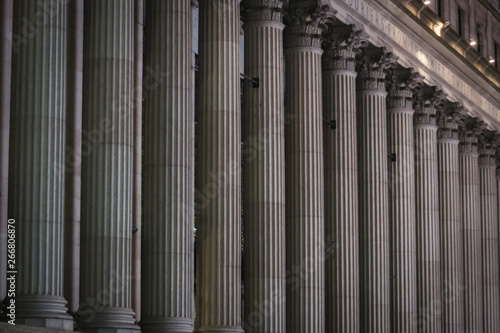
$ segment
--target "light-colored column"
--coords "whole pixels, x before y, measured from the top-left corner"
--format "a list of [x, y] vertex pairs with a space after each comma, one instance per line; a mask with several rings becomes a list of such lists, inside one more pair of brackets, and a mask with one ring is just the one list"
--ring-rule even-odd
[[[16, 220], [16, 254], [15, 269], [9, 266], [8, 271], [17, 270], [18, 274], [9, 272], [7, 276], [16, 275], [16, 324], [20, 324], [73, 330], [73, 318], [67, 314], [66, 301], [63, 296], [63, 246], [64, 212], [64, 163], [65, 143], [67, 52], [66, 46], [67, 16], [67, 7], [56, 0], [33, 3], [28, 1], [15, 1], [13, 11], [13, 35], [24, 37], [24, 42], [17, 45], [12, 60], [11, 111], [10, 124], [9, 191], [8, 216]], [[37, 21], [37, 29], [27, 37], [25, 25]]]
[[197, 319], [196, 326], [198, 332], [242, 332], [241, 306], [241, 137], [240, 68], [240, 0], [216, 0], [214, 1], [200, 1], [199, 50], [199, 77], [197, 133], [196, 187], [197, 191], [196, 242], [197, 260], [196, 307]]
[[321, 333], [325, 332], [324, 263], [324, 207], [323, 184], [324, 179], [323, 148], [321, 59], [322, 52], [320, 35], [331, 13], [318, 5], [305, 2], [293, 1], [289, 7], [289, 20], [285, 29], [286, 90], [287, 120], [285, 127], [285, 147], [286, 163], [285, 168], [286, 188], [286, 265], [288, 273], [286, 291], [286, 322], [287, 332], [302, 332]]
[[134, 323], [134, 313], [131, 308], [133, 208], [133, 185], [134, 135], [133, 131], [134, 111], [134, 0], [114, 0], [110, 1], [86, 0], [84, 10], [83, 104], [82, 129], [83, 137], [91, 143], [88, 153], [84, 154], [82, 161], [81, 236], [81, 255], [79, 329], [88, 332], [131, 332], [139, 329]]
[[8, 199], [8, 174], [9, 152], [9, 136], [11, 84], [11, 66], [12, 48], [11, 41], [8, 37], [12, 32], [12, 20], [13, 0], [5, 0], [0, 3], [0, 65], [2, 69], [0, 76], [0, 175], [0, 272], [0, 300], [4, 299], [6, 295], [7, 247], [7, 224], [8, 216], [7, 211]]
[[143, 46], [144, 16], [144, 4], [145, 0], [134, 0], [134, 69], [134, 78], [133, 97], [134, 109], [133, 132], [134, 137], [133, 178], [133, 208], [132, 212], [133, 216], [132, 221], [133, 226], [132, 247], [132, 308], [135, 313], [135, 320], [137, 324], [141, 319], [141, 269], [142, 219], [142, 187], [143, 139], [142, 135], [143, 117], [143, 56], [144, 50]]
[[396, 59], [384, 49], [374, 48], [366, 50], [358, 67], [357, 93], [358, 151], [359, 187], [359, 243], [360, 295], [360, 332], [386, 333], [390, 331], [390, 327], [389, 250], [388, 174], [386, 94], [385, 79], [387, 69], [394, 66]]
[[88, 139], [82, 142], [82, 77], [83, 55], [83, 0], [70, 0], [68, 4], [68, 25], [67, 50], [68, 54], [67, 63], [68, 70], [67, 75], [67, 100], [65, 160], [65, 179], [64, 212], [65, 216], [64, 235], [64, 295], [68, 302], [69, 313], [73, 314], [77, 311], [79, 306], [80, 242], [80, 206], [82, 146], [83, 152], [87, 152], [89, 145]]
[[392, 70], [388, 86], [387, 108], [388, 114], [387, 120], [388, 152], [391, 156], [388, 167], [389, 177], [389, 199], [390, 275], [390, 286], [391, 332], [416, 332], [417, 327], [415, 321], [417, 313], [416, 288], [416, 236], [415, 213], [415, 183], [414, 160], [413, 105], [413, 94], [417, 92], [421, 86], [423, 77], [409, 69]]
[[243, 127], [244, 136], [243, 165], [244, 249], [245, 253], [244, 260], [244, 327], [245, 332], [285, 332], [285, 180], [284, 113], [284, 81], [282, 8], [284, 1], [251, 0], [244, 2], [245, 75], [258, 80], [258, 86], [250, 81], [245, 81], [244, 94], [244, 114]]
[[483, 306], [483, 332], [487, 333], [500, 332], [500, 321], [499, 258], [499, 239], [497, 196], [496, 174], [495, 145], [495, 132], [484, 131], [479, 146], [479, 169], [480, 191], [480, 216], [481, 236], [482, 280]]
[[479, 204], [480, 195], [479, 184], [478, 155], [477, 138], [476, 119], [469, 118], [461, 129], [459, 149], [459, 160], [461, 199], [462, 229], [464, 256], [464, 327], [464, 332], [482, 332], [483, 325], [482, 296], [482, 268], [481, 245], [481, 234]]
[[440, 228], [441, 268], [441, 279], [442, 301], [439, 305], [442, 312], [442, 333], [457, 333], [464, 332], [464, 315], [463, 264], [463, 244], [461, 223], [460, 200], [459, 148], [458, 129], [462, 110], [457, 105], [449, 104], [446, 109], [438, 114], [438, 124], [439, 128], [437, 133], [438, 163], [439, 221]]
[[436, 304], [441, 304], [441, 284], [439, 216], [437, 144], [436, 110], [444, 104], [445, 94], [434, 87], [425, 87], [417, 97], [417, 101], [415, 105], [414, 125], [415, 145], [415, 190], [416, 227], [417, 243], [417, 303], [418, 321], [417, 326], [418, 331], [435, 332], [441, 332], [441, 312]]
[[193, 274], [194, 180], [194, 109], [191, 97], [191, 73], [194, 69], [192, 64], [191, 47], [192, 39], [185, 37], [191, 35], [191, 0], [164, 1], [160, 0], [148, 0], [146, 3], [145, 62], [146, 73], [154, 70], [162, 80], [154, 82], [152, 77], [145, 76], [144, 147], [144, 213], [142, 263], [142, 318], [141, 325], [143, 332], [193, 332], [193, 306], [194, 278]]
[[359, 281], [358, 258], [358, 194], [356, 120], [355, 56], [360, 47], [365, 47], [367, 43], [361, 31], [352, 26], [331, 27], [327, 34], [327, 47], [323, 57], [323, 116], [325, 121], [323, 127], [325, 180], [324, 184], [325, 206], [325, 309], [326, 332], [359, 332]]

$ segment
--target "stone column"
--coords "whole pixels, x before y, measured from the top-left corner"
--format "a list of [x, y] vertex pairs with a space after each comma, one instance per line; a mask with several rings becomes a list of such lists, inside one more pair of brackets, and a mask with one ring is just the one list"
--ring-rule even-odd
[[427, 87], [422, 89], [421, 93], [416, 97], [414, 122], [415, 146], [415, 197], [416, 219], [417, 249], [417, 308], [418, 316], [417, 321], [418, 331], [435, 332], [441, 332], [441, 315], [437, 308], [442, 302], [441, 295], [440, 238], [438, 194], [437, 132], [436, 117], [436, 111], [444, 104], [445, 94], [434, 87]]
[[498, 216], [496, 175], [495, 146], [495, 132], [484, 131], [479, 146], [479, 169], [480, 191], [480, 211], [482, 272], [483, 312], [483, 332], [488, 333], [499, 332], [500, 328], [499, 321], [500, 316], [499, 269], [499, 239]]
[[327, 33], [326, 50], [323, 56], [323, 117], [325, 121], [323, 125], [325, 188], [325, 267], [326, 273], [325, 289], [326, 307], [325, 305], [326, 332], [359, 332], [359, 285], [358, 262], [358, 216], [356, 115], [355, 56], [360, 47], [365, 47], [367, 43], [361, 31], [352, 26], [332, 27]]
[[363, 61], [358, 65], [357, 94], [358, 147], [359, 191], [359, 236], [360, 298], [360, 328], [362, 332], [384, 333], [390, 330], [390, 316], [389, 301], [390, 297], [389, 282], [389, 227], [387, 162], [388, 158], [387, 150], [386, 101], [385, 75], [388, 68], [395, 66], [395, 59], [391, 53], [387, 53], [384, 49], [373, 48], [368, 50], [362, 57]]
[[464, 328], [464, 332], [482, 332], [483, 325], [482, 280], [481, 234], [479, 206], [480, 195], [479, 184], [478, 156], [477, 137], [478, 132], [476, 128], [478, 121], [472, 118], [468, 118], [460, 133], [459, 156], [461, 197], [462, 225], [462, 229], [464, 256], [464, 309], [465, 313]]
[[443, 300], [440, 304], [442, 311], [442, 333], [449, 333], [464, 332], [463, 274], [463, 243], [461, 226], [460, 199], [459, 151], [458, 128], [460, 121], [461, 108], [453, 104], [448, 104], [446, 110], [439, 113], [438, 120], [439, 129], [437, 133], [438, 163], [439, 221], [440, 228], [441, 270], [441, 287]]
[[142, 135], [143, 119], [143, 58], [144, 48], [143, 44], [144, 20], [144, 4], [145, 0], [134, 0], [134, 73], [133, 102], [134, 108], [133, 131], [134, 140], [133, 155], [133, 199], [132, 222], [133, 226], [132, 247], [132, 308], [135, 313], [135, 320], [137, 324], [141, 319], [141, 267], [142, 215], [142, 187], [143, 139]]
[[415, 202], [414, 142], [413, 123], [413, 94], [417, 92], [422, 84], [423, 77], [409, 69], [400, 69], [392, 71], [388, 85], [387, 109], [388, 113], [387, 121], [388, 131], [388, 152], [391, 157], [388, 167], [389, 177], [389, 203], [390, 271], [390, 290], [391, 332], [416, 332], [415, 320], [417, 313], [416, 290], [416, 247]]
[[134, 313], [131, 308], [133, 208], [133, 152], [134, 138], [133, 127], [134, 113], [133, 92], [134, 76], [134, 0], [113, 1], [86, 0], [84, 10], [83, 105], [82, 130], [87, 150], [82, 161], [81, 238], [81, 256], [79, 328], [86, 332], [131, 332], [139, 329], [134, 323]]
[[7, 212], [8, 182], [9, 146], [10, 101], [11, 93], [11, 67], [12, 47], [11, 42], [8, 37], [12, 32], [12, 18], [13, 0], [5, 0], [0, 3], [0, 65], [2, 69], [0, 76], [0, 159], [0, 254], [0, 301], [4, 299], [6, 295], [7, 247], [7, 224], [8, 216]]
[[196, 289], [197, 321], [197, 332], [242, 332], [241, 323], [241, 129], [240, 80], [240, 0], [216, 0], [214, 1], [200, 1], [199, 52], [199, 77], [197, 139], [197, 161], [196, 165], [197, 211], [196, 221], [197, 279]]
[[[191, 0], [164, 1], [160, 0], [148, 0], [146, 8], [145, 60], [146, 76], [144, 82], [145, 93], [144, 132], [144, 212], [142, 262], [142, 318], [141, 325], [143, 332], [193, 332], [193, 307], [192, 303], [194, 288], [193, 271], [194, 155], [194, 109], [191, 97], [191, 73], [194, 69], [191, 54], [192, 39], [185, 36], [191, 36]], [[148, 72], [155, 73], [160, 80], [156, 81], [154, 76], [148, 76]]]
[[286, 292], [286, 322], [287, 332], [302, 332], [321, 333], [325, 332], [324, 300], [324, 208], [323, 185], [324, 175], [323, 154], [322, 95], [321, 66], [321, 34], [330, 15], [329, 9], [313, 3], [294, 1], [289, 6], [289, 21], [285, 29], [286, 88], [287, 122], [285, 127], [286, 183], [286, 265], [288, 273], [288, 280]]
[[245, 291], [244, 305], [244, 328], [246, 332], [285, 332], [285, 198], [284, 85], [282, 8], [284, 1], [275, 1], [253, 0], [244, 2], [245, 74], [258, 82], [258, 86], [247, 79], [244, 89], [244, 118], [243, 122], [244, 144], [243, 156], [244, 252]]
[[[15, 267], [8, 267], [8, 275], [17, 275], [16, 283], [16, 324], [73, 330], [73, 319], [67, 314], [66, 301], [63, 296], [64, 183], [65, 179], [64, 166], [65, 139], [67, 52], [66, 46], [67, 16], [67, 7], [54, 0], [34, 3], [27, 1], [15, 1], [13, 9], [13, 33], [18, 39], [13, 50], [12, 64], [11, 109], [16, 111], [11, 113], [10, 121], [9, 192], [8, 217], [16, 220], [16, 255]], [[37, 30], [26, 35], [26, 25], [37, 20]]]
[[68, 302], [69, 313], [74, 314], [79, 308], [80, 264], [80, 209], [82, 145], [87, 149], [88, 141], [82, 141], [82, 89], [83, 43], [83, 11], [84, 7], [83, 0], [73, 0], [68, 2], [68, 11], [67, 50], [68, 54], [67, 63], [67, 100], [66, 129], [65, 172], [64, 219], [65, 217], [64, 234], [64, 295]]

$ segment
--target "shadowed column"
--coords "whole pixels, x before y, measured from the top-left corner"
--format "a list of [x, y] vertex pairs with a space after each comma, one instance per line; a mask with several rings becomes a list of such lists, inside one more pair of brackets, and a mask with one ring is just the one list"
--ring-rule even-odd
[[361, 332], [386, 333], [390, 331], [390, 317], [389, 260], [389, 230], [387, 148], [387, 134], [386, 93], [385, 78], [388, 68], [395, 67], [396, 61], [392, 54], [381, 48], [366, 49], [358, 66], [357, 91], [358, 153], [359, 183], [359, 226], [360, 312]]
[[323, 124], [325, 188], [325, 277], [325, 304], [326, 332], [359, 332], [359, 284], [358, 261], [358, 199], [356, 117], [355, 55], [361, 47], [366, 47], [367, 42], [361, 31], [351, 26], [331, 26], [326, 34], [325, 51], [323, 55], [323, 116], [325, 120]]
[[134, 33], [134, 0], [115, 1], [85, 0], [84, 7], [83, 103], [82, 131], [90, 146], [82, 161], [81, 236], [81, 254], [79, 328], [85, 332], [132, 332], [140, 329], [135, 323], [131, 299], [132, 271], [133, 195], [134, 137], [133, 132], [134, 110]]
[[460, 141], [459, 150], [461, 200], [462, 222], [462, 228], [464, 255], [464, 305], [465, 315], [464, 332], [482, 332], [483, 324], [482, 278], [481, 237], [480, 214], [479, 208], [480, 202], [479, 176], [478, 163], [478, 149], [477, 144], [480, 124], [478, 120], [474, 118], [468, 118], [461, 129], [459, 137]]
[[441, 284], [443, 301], [441, 305], [442, 309], [442, 332], [447, 333], [456, 333], [464, 331], [463, 276], [463, 244], [461, 223], [460, 200], [459, 148], [458, 127], [464, 112], [456, 103], [448, 103], [443, 111], [438, 114], [438, 130], [437, 134], [438, 142], [437, 146], [438, 150], [439, 212], [441, 259]]
[[479, 170], [480, 192], [480, 211], [482, 274], [483, 310], [483, 328], [485, 333], [489, 333], [498, 332], [500, 328], [499, 321], [500, 316], [499, 272], [499, 238], [496, 176], [496, 169], [495, 152], [497, 140], [493, 131], [484, 130], [481, 134], [481, 139], [479, 143]]
[[9, 152], [10, 105], [11, 91], [11, 67], [12, 47], [11, 42], [8, 37], [12, 32], [12, 22], [13, 0], [5, 0], [0, 3], [0, 65], [2, 69], [0, 77], [0, 145], [0, 245], [0, 301], [4, 299], [6, 295], [7, 247], [7, 221], [9, 217], [7, 211], [8, 199], [8, 174]]
[[441, 332], [441, 312], [436, 310], [436, 304], [441, 304], [441, 282], [439, 221], [438, 176], [437, 147], [437, 136], [436, 113], [444, 104], [446, 95], [435, 87], [425, 87], [416, 98], [414, 119], [415, 149], [415, 194], [417, 249], [417, 296], [418, 318], [418, 331]]
[[[16, 220], [16, 239], [18, 244], [16, 266], [8, 266], [8, 271], [17, 270], [16, 293], [16, 324], [73, 330], [73, 318], [67, 314], [66, 301], [63, 296], [63, 259], [65, 162], [67, 89], [66, 85], [67, 65], [66, 33], [67, 29], [67, 6], [55, 0], [41, 2], [15, 1], [13, 9], [13, 33], [26, 39], [25, 42], [13, 46], [12, 67], [11, 106], [10, 125], [9, 191], [8, 216]], [[28, 37], [23, 35], [26, 22], [32, 22], [37, 19], [37, 29]]]
[[415, 183], [414, 160], [413, 105], [413, 94], [418, 92], [422, 83], [423, 77], [409, 69], [394, 69], [388, 81], [388, 95], [387, 99], [388, 121], [388, 152], [392, 156], [388, 167], [389, 177], [389, 194], [390, 270], [391, 316], [391, 332], [416, 332], [416, 324], [415, 320], [417, 311], [416, 294], [416, 246], [415, 213]]
[[196, 294], [197, 332], [242, 332], [241, 312], [241, 150], [240, 67], [240, 0], [200, 1], [199, 52], [199, 75], [197, 139], [196, 183], [197, 207], [196, 224], [197, 230], [196, 239], [197, 263]]
[[248, 0], [243, 2], [245, 23], [243, 27], [245, 32], [245, 74], [249, 77], [258, 80], [258, 84], [246, 80], [244, 91], [244, 113], [243, 127], [244, 137], [243, 166], [244, 239], [245, 243], [244, 270], [245, 274], [244, 325], [245, 332], [285, 332], [285, 281], [285, 188], [284, 105], [284, 76], [282, 7], [286, 1]]
[[[194, 192], [194, 107], [192, 101], [191, 73], [194, 69], [191, 56], [192, 46], [192, 12], [190, 0], [146, 0], [145, 60], [146, 75], [144, 83], [145, 108], [144, 117], [144, 218], [142, 246], [142, 316], [141, 325], [143, 332], [193, 332], [193, 299], [194, 289], [193, 262]], [[158, 74], [155, 81], [155, 76], [149, 76], [149, 72]]]
[[290, 3], [288, 20], [285, 30], [286, 85], [287, 123], [285, 127], [286, 185], [286, 259], [287, 272], [286, 307], [286, 322], [287, 332], [296, 333], [302, 332], [321, 333], [325, 332], [324, 300], [324, 242], [323, 147], [321, 60], [321, 34], [330, 15], [329, 11], [313, 1], [294, 1]]

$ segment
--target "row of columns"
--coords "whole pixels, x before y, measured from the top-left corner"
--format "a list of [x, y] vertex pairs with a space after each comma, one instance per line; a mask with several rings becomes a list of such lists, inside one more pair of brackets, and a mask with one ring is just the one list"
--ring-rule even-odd
[[[44, 1], [35, 7], [27, 1], [5, 1], [1, 6], [2, 30], [22, 36], [25, 21], [34, 21], [41, 11], [48, 13], [28, 41], [16, 44], [10, 67], [10, 42], [2, 40], [2, 118], [2, 134], [9, 133], [10, 151], [2, 140], [2, 187], [7, 183], [5, 161], [9, 161], [8, 216], [21, 222], [19, 231], [17, 316], [20, 324], [72, 329], [74, 319], [66, 313], [77, 311], [78, 329], [90, 332], [135, 332], [141, 327], [144, 332], [338, 332], [498, 331], [498, 212], [500, 180], [495, 180], [495, 134], [486, 130], [479, 120], [468, 117], [436, 87], [423, 87], [421, 75], [397, 66], [397, 59], [385, 49], [370, 47], [359, 28], [335, 24], [332, 9], [312, 1], [289, 1], [285, 26], [283, 22], [284, 1], [244, 0], [245, 74], [253, 79], [245, 83], [242, 134], [240, 82], [240, 3], [236, 0], [200, 1], [198, 105], [195, 125], [195, 94], [192, 57], [192, 1], [145, 1], [146, 17], [142, 18], [143, 1]], [[68, 146], [78, 157], [76, 163], [68, 163]], [[141, 174], [143, 178], [143, 224], [141, 228]], [[196, 230], [196, 281], [194, 271], [194, 226]], [[194, 284], [196, 288], [196, 327], [193, 308]], [[2, 224], [7, 215], [2, 194]], [[242, 310], [242, 264], [245, 276]], [[143, 24], [145, 45], [142, 60]], [[243, 229], [244, 255], [241, 259]]]

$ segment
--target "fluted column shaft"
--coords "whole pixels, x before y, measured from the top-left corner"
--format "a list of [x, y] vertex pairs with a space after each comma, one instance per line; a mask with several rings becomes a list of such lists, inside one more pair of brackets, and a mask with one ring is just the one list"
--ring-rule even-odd
[[441, 306], [441, 283], [439, 217], [438, 178], [437, 141], [436, 110], [440, 102], [438, 98], [440, 91], [433, 88], [428, 88], [429, 92], [422, 92], [422, 103], [417, 103], [414, 119], [415, 151], [415, 198], [416, 220], [417, 250], [417, 291], [418, 331], [441, 332], [441, 312], [439, 306]]
[[443, 301], [441, 305], [442, 309], [442, 331], [446, 333], [458, 333], [464, 331], [463, 276], [463, 242], [461, 230], [460, 195], [459, 152], [458, 146], [459, 144], [456, 121], [444, 119], [439, 124], [437, 148], [438, 152], [438, 170], [439, 214], [441, 257], [441, 284]]
[[133, 127], [134, 113], [133, 92], [134, 76], [134, 4], [133, 0], [121, 1], [109, 1], [85, 0], [83, 78], [83, 105], [82, 130], [84, 138], [90, 142], [89, 151], [84, 155], [82, 164], [81, 235], [81, 261], [79, 327], [85, 331], [92, 332], [134, 331], [139, 328], [134, 324], [134, 313], [131, 308], [132, 223], [133, 161], [134, 142]]
[[383, 65], [379, 65], [377, 60], [363, 64], [367, 67], [358, 70], [357, 95], [358, 144], [359, 194], [359, 231], [360, 307], [361, 332], [389, 332], [390, 328], [389, 289], [389, 233], [387, 145], [387, 127], [385, 77]]
[[[289, 24], [285, 30], [286, 105], [288, 122], [285, 127], [285, 150], [286, 162], [285, 166], [286, 188], [286, 265], [289, 282], [286, 287], [286, 322], [287, 332], [302, 332], [321, 333], [325, 332], [324, 301], [324, 210], [323, 184], [324, 178], [323, 153], [321, 56], [320, 40], [310, 32], [320, 32], [314, 28], [321, 22], [313, 20], [309, 26], [300, 15], [296, 26]], [[296, 9], [297, 4], [293, 4], [292, 10]]]
[[18, 272], [16, 284], [16, 323], [38, 326], [73, 329], [72, 318], [66, 314], [66, 302], [63, 296], [63, 248], [64, 216], [64, 166], [66, 102], [66, 69], [67, 53], [66, 49], [67, 7], [56, 1], [47, 1], [35, 4], [27, 1], [15, 1], [13, 11], [13, 34], [25, 37], [25, 21], [31, 22], [42, 13], [44, 20], [38, 20], [38, 28], [30, 38], [16, 47], [16, 52], [12, 59], [11, 109], [15, 110], [10, 117], [9, 217], [17, 220], [16, 244], [18, 244], [16, 266]]
[[148, 0], [146, 4], [146, 38], [145, 67], [158, 75], [158, 81], [151, 77], [145, 79], [144, 152], [144, 214], [142, 264], [142, 332], [193, 332], [193, 251], [194, 175], [194, 109], [191, 98], [191, 72], [193, 68], [191, 53], [192, 39], [185, 36], [191, 36], [191, 0], [164, 1], [160, 0]]
[[241, 157], [240, 64], [240, 5], [238, 0], [200, 1], [199, 56], [199, 73], [200, 77], [198, 105], [197, 152], [197, 205], [198, 209], [196, 218], [197, 228], [196, 240], [197, 258], [197, 331], [202, 332], [241, 332], [241, 164]]
[[[354, 49], [359, 46], [360, 40], [348, 44], [342, 39], [338, 39], [334, 29], [331, 37], [332, 49], [327, 49], [323, 57], [323, 118], [329, 122], [324, 122], [323, 130], [324, 152], [324, 166], [325, 180], [324, 184], [325, 208], [325, 310], [326, 332], [359, 332], [359, 281], [358, 258], [358, 196], [356, 118], [356, 90], [355, 79], [357, 75], [354, 69]], [[357, 32], [351, 31], [351, 37], [355, 36]]]
[[252, 78], [258, 78], [259, 82], [258, 88], [250, 81], [245, 81], [244, 98], [244, 129], [243, 172], [244, 236], [245, 243], [244, 270], [245, 274], [244, 325], [245, 332], [285, 332], [285, 189], [284, 104], [283, 27], [279, 1], [269, 7], [264, 6], [265, 1], [247, 1], [245, 16], [245, 74]]
[[74, 314], [79, 308], [80, 241], [80, 213], [82, 145], [84, 153], [88, 147], [88, 141], [82, 141], [82, 89], [83, 43], [83, 11], [84, 7], [83, 0], [68, 1], [68, 26], [67, 49], [68, 55], [67, 68], [67, 102], [65, 168], [65, 179], [64, 212], [65, 216], [64, 237], [64, 295], [68, 302], [69, 313]]
[[480, 153], [479, 162], [480, 198], [480, 211], [482, 274], [483, 310], [483, 332], [487, 333], [498, 332], [500, 329], [499, 321], [500, 316], [499, 263], [499, 239], [497, 195], [496, 175], [495, 150], [484, 143]]
[[462, 218], [462, 228], [464, 255], [464, 309], [465, 313], [464, 332], [482, 332], [482, 313], [482, 269], [481, 246], [481, 232], [479, 208], [479, 200], [480, 196], [479, 183], [478, 156], [477, 147], [468, 142], [460, 143], [459, 150], [460, 180], [461, 196]]
[[135, 313], [135, 322], [141, 321], [141, 255], [142, 233], [142, 187], [143, 139], [142, 133], [143, 121], [143, 57], [144, 49], [143, 44], [144, 22], [144, 8], [145, 0], [134, 0], [134, 80], [133, 97], [134, 109], [133, 132], [134, 137], [133, 178], [133, 216], [132, 221], [134, 233], [132, 240], [132, 308]]
[[9, 152], [10, 105], [11, 89], [11, 68], [12, 46], [8, 37], [12, 32], [12, 20], [13, 0], [5, 0], [0, 3], [0, 65], [2, 69], [0, 77], [0, 160], [0, 257], [0, 300], [4, 299], [6, 295], [7, 247], [7, 234], [8, 206], [8, 174]]
[[417, 305], [416, 300], [416, 246], [415, 213], [415, 187], [414, 154], [413, 114], [412, 101], [411, 80], [406, 72], [402, 74], [395, 74], [388, 91], [387, 107], [388, 113], [387, 121], [388, 131], [388, 153], [394, 155], [388, 166], [389, 178], [389, 212], [390, 256], [391, 332], [416, 332], [415, 322]]

